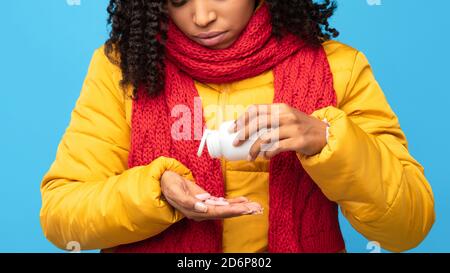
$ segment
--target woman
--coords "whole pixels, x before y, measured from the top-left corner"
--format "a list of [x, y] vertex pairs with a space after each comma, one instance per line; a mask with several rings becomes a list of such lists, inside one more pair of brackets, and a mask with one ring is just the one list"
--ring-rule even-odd
[[[337, 205], [355, 229], [370, 240], [378, 241], [384, 249], [402, 251], [416, 247], [430, 230], [435, 218], [433, 196], [422, 167], [408, 152], [406, 139], [395, 114], [391, 109], [373, 75], [368, 61], [361, 52], [331, 39], [339, 34], [327, 23], [336, 8], [333, 2], [317, 4], [312, 1], [198, 0], [125, 1], [111, 0], [108, 9], [112, 28], [109, 40], [95, 52], [70, 124], [59, 146], [55, 162], [43, 179], [41, 187], [43, 204], [40, 217], [45, 236], [58, 247], [63, 248], [71, 241], [79, 242], [81, 249], [99, 249], [110, 252], [343, 252], [345, 248], [338, 221]], [[199, 158], [196, 153], [202, 128], [217, 128], [222, 121], [238, 119], [231, 131], [240, 132], [235, 145], [239, 146], [254, 132], [266, 125], [273, 128], [253, 144], [248, 161], [213, 160], [205, 153]], [[261, 118], [278, 121], [278, 125], [261, 123]], [[179, 128], [189, 136], [176, 139]], [[266, 151], [263, 144], [275, 144]], [[179, 115], [180, 106], [188, 116]]]

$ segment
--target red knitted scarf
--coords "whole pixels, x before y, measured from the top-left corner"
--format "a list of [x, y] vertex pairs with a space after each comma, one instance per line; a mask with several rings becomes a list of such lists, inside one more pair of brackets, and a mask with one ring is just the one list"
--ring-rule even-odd
[[[206, 152], [199, 158], [196, 154], [200, 141], [198, 135], [191, 134], [191, 140], [173, 140], [171, 133], [171, 125], [180, 119], [171, 115], [171, 110], [176, 106], [183, 105], [194, 114], [194, 98], [199, 96], [193, 80], [209, 83], [222, 83], [236, 81], [255, 76], [273, 68], [275, 94], [273, 103], [286, 103], [308, 114], [317, 109], [336, 104], [336, 97], [333, 87], [332, 75], [323, 47], [315, 48], [308, 46], [293, 35], [287, 35], [279, 41], [272, 36], [271, 18], [268, 6], [264, 4], [255, 13], [246, 28], [235, 43], [227, 49], [215, 50], [206, 48], [189, 39], [170, 20], [168, 32], [166, 67], [165, 90], [156, 96], [147, 96], [143, 87], [138, 89], [138, 99], [133, 102], [132, 119], [131, 147], [129, 155], [129, 168], [148, 164], [159, 156], [172, 157], [186, 165], [192, 172], [197, 184], [213, 195], [224, 196], [224, 183], [219, 159], [211, 159]], [[283, 152], [271, 160], [269, 170], [269, 208], [268, 252], [336, 252], [345, 248], [338, 222], [338, 213], [336, 204], [328, 200], [302, 167], [295, 152]], [[196, 252], [201, 253], [222, 251], [222, 221], [216, 220], [198, 222], [184, 218], [161, 233], [146, 240], [117, 247], [116, 252]], [[191, 120], [182, 125], [193, 129], [196, 123], [205, 126], [204, 115], [193, 115]]]

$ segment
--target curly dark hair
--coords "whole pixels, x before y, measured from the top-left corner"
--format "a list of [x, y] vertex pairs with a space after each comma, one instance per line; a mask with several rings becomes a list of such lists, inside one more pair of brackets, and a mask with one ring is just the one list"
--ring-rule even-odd
[[[150, 95], [156, 94], [164, 88], [164, 63], [165, 51], [164, 45], [167, 38], [167, 31], [168, 13], [166, 8], [168, 0], [110, 0], [107, 10], [109, 16], [107, 22], [111, 28], [109, 37], [105, 44], [105, 53], [111, 62], [119, 66], [122, 72], [122, 79], [120, 83], [122, 88], [131, 85], [133, 89], [133, 97], [136, 98], [136, 92], [139, 85], [143, 84]], [[265, 0], [269, 7], [272, 17], [273, 35], [279, 39], [287, 32], [298, 36], [312, 46], [320, 46], [322, 42], [338, 36], [339, 32], [330, 26], [328, 21], [336, 9], [336, 3], [332, 0], [322, 0], [320, 4], [312, 0]], [[158, 32], [161, 36], [161, 42], [156, 39]], [[259, 0], [255, 0], [257, 5]]]

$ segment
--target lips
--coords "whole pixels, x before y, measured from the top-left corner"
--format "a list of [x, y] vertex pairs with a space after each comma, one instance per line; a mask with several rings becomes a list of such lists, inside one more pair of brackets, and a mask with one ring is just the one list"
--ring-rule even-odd
[[225, 37], [225, 34], [228, 32], [224, 31], [220, 32], [217, 31], [215, 32], [200, 33], [200, 34], [194, 36], [194, 39], [199, 43], [203, 45], [208, 47], [212, 47], [221, 43]]
[[212, 38], [221, 34], [225, 32], [222, 31], [217, 31], [213, 32], [209, 32], [201, 33], [197, 35], [194, 36], [201, 39], [205, 39]]

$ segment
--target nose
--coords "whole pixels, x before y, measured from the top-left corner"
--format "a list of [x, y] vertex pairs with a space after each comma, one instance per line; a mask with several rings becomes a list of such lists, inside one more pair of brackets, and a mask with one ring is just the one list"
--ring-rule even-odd
[[202, 27], [206, 27], [217, 19], [217, 13], [209, 7], [207, 3], [208, 1], [200, 0], [196, 0], [194, 4], [194, 8], [193, 21], [197, 26]]

